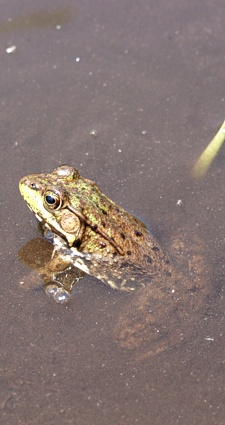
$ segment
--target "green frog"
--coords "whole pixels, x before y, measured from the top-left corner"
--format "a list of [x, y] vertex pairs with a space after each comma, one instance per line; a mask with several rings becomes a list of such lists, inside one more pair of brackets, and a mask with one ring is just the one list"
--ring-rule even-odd
[[[192, 325], [209, 292], [209, 288], [205, 283], [206, 268], [204, 258], [204, 248], [196, 235], [188, 235], [185, 231], [174, 237], [171, 243], [172, 257], [166, 255], [158, 242], [148, 230], [145, 224], [104, 195], [94, 182], [80, 176], [79, 171], [68, 165], [62, 165], [49, 174], [35, 174], [22, 178], [19, 185], [20, 191], [29, 207], [35, 214], [40, 223], [46, 237], [52, 240], [54, 248], [53, 258], [41, 273], [48, 288], [47, 293], [54, 296], [57, 302], [67, 301], [76, 283], [87, 273], [102, 281], [114, 289], [131, 292], [139, 288], [138, 294], [125, 308], [118, 319], [115, 327], [114, 336], [121, 346], [128, 349], [137, 349], [144, 343], [151, 344], [151, 348], [147, 350], [146, 356], [162, 351], [169, 345], [183, 339], [183, 335]], [[191, 255], [183, 242], [192, 239]]]

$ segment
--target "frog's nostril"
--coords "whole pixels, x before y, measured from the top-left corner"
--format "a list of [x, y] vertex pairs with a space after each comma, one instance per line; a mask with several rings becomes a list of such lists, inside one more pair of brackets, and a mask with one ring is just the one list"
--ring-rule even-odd
[[30, 188], [34, 190], [38, 190], [39, 189], [37, 184], [31, 179], [27, 177], [23, 177], [20, 181], [19, 186], [21, 187], [25, 186]]
[[29, 187], [30, 189], [37, 190], [39, 189], [38, 185], [31, 179], [27, 178], [24, 178], [23, 184]]
[[28, 183], [27, 183], [32, 189], [37, 190], [38, 190], [38, 189], [37, 185], [33, 182], [32, 181]]

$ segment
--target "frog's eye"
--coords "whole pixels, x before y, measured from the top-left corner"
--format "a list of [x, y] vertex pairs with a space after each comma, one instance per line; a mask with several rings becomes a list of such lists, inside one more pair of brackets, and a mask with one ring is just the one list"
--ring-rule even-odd
[[62, 197], [57, 193], [53, 191], [49, 191], [49, 190], [44, 193], [44, 205], [46, 208], [47, 209], [54, 210], [59, 209], [62, 205]]

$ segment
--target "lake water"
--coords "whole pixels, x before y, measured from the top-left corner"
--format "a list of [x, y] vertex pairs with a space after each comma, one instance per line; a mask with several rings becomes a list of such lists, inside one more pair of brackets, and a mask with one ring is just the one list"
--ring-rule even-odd
[[[223, 425], [225, 416], [224, 339], [224, 320], [225, 302], [223, 295], [225, 280], [224, 259], [224, 147], [220, 152], [205, 178], [200, 182], [194, 181], [191, 175], [192, 166], [224, 120], [224, 80], [225, 58], [224, 31], [224, 2], [220, 0], [200, 2], [191, 1], [116, 0], [109, 2], [97, 0], [54, 2], [54, 10], [50, 0], [43, 5], [27, 0], [2, 0], [0, 5], [1, 69], [0, 81], [1, 97], [1, 140], [0, 147], [2, 184], [1, 211], [2, 238], [1, 251], [2, 276], [1, 283], [1, 423], [9, 425], [27, 424], [126, 425], [176, 425]], [[19, 194], [17, 181], [26, 174], [51, 171], [64, 162], [76, 167], [82, 175], [95, 181], [108, 196], [146, 222], [153, 230], [162, 245], [168, 248], [168, 241], [174, 231], [185, 223], [191, 231], [198, 230], [206, 245], [205, 259], [211, 271], [207, 284], [211, 285], [212, 293], [193, 325], [193, 330], [184, 341], [157, 355], [140, 360], [132, 351], [120, 347], [113, 337], [115, 322], [131, 297], [109, 289], [92, 277], [85, 277], [75, 291], [68, 305], [58, 305], [44, 295], [40, 278], [19, 261], [18, 252], [27, 242], [38, 236], [36, 221]]]

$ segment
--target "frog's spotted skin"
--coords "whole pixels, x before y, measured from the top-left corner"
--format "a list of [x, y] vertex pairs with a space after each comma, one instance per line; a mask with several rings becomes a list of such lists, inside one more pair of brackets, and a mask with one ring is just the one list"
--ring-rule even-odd
[[160, 273], [161, 268], [170, 275], [170, 266], [169, 261], [154, 238], [149, 233], [146, 227], [143, 223], [120, 207], [103, 194], [94, 182], [81, 177], [78, 171], [67, 165], [56, 168], [51, 174], [31, 175], [23, 178], [20, 182], [20, 191], [30, 208], [43, 225], [61, 238], [55, 237], [56, 245], [59, 246], [62, 239], [67, 242], [70, 258], [76, 267], [100, 279], [113, 288], [120, 289], [134, 289], [146, 274], [150, 277]]
[[[67, 165], [56, 168], [51, 174], [36, 174], [25, 177], [20, 181], [20, 191], [25, 200], [40, 222], [46, 234], [50, 233], [54, 246], [55, 254], [50, 264], [40, 272], [45, 282], [55, 282], [60, 288], [57, 301], [65, 299], [84, 272], [94, 276], [113, 288], [123, 290], [133, 290], [143, 285], [141, 290], [123, 310], [118, 320], [114, 332], [115, 338], [123, 348], [137, 350], [141, 347], [140, 357], [144, 358], [160, 352], [180, 341], [189, 334], [195, 322], [199, 320], [199, 313], [210, 291], [207, 282], [207, 268], [204, 261], [204, 247], [199, 239], [184, 231], [172, 240], [172, 257], [177, 268], [172, 263], [143, 223], [112, 201], [102, 193], [95, 183], [80, 176], [77, 170]], [[76, 277], [71, 271], [71, 267], [81, 270]], [[51, 285], [48, 293], [57, 293], [55, 286]], [[184, 264], [183, 258], [187, 261], [186, 274], [182, 271]]]

